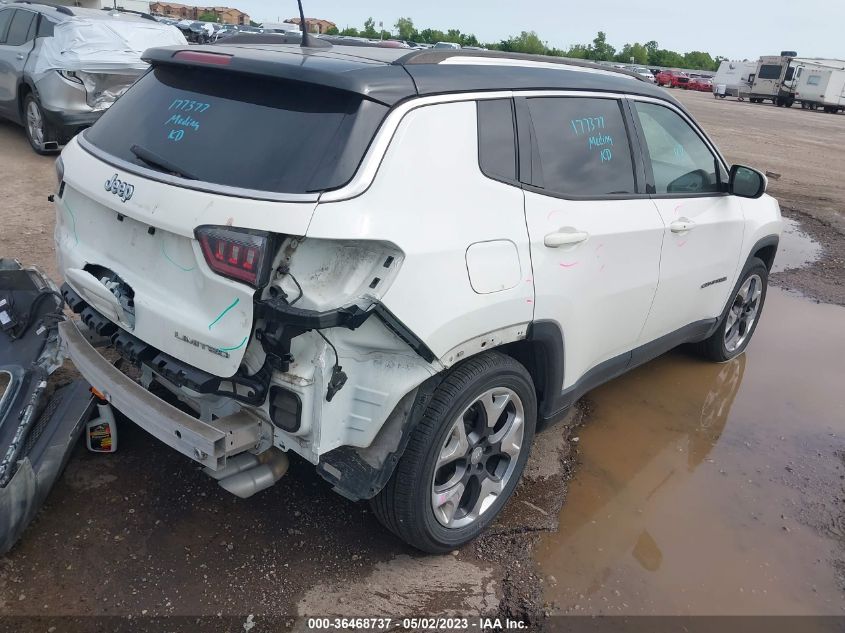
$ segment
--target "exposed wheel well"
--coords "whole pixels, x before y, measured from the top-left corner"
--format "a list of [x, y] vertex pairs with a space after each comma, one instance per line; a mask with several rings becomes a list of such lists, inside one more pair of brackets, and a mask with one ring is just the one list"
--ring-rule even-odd
[[777, 251], [778, 246], [776, 243], [764, 246], [760, 248], [753, 253], [753, 256], [759, 258], [765, 263], [768, 270], [771, 271]]

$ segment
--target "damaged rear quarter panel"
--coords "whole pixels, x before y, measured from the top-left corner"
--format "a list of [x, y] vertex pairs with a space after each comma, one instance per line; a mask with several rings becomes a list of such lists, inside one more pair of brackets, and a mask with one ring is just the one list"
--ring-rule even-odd
[[[309, 238], [377, 240], [394, 244], [405, 254], [401, 271], [382, 299], [385, 306], [442, 360], [448, 352], [486, 332], [493, 332], [532, 321], [534, 295], [522, 190], [485, 177], [478, 166], [476, 102], [472, 101], [423, 106], [408, 112], [400, 122], [372, 183], [363, 194], [348, 200], [318, 205], [308, 231]], [[520, 265], [520, 282], [515, 287], [487, 294], [477, 293], [470, 284], [465, 254], [472, 243], [507, 239], [515, 245]]]

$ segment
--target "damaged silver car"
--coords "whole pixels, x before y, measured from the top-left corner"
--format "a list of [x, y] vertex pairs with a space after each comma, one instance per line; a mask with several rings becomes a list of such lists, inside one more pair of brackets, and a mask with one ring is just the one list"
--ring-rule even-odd
[[56, 151], [79, 131], [93, 124], [99, 117], [149, 66], [140, 59], [144, 50], [151, 47], [186, 43], [184, 36], [174, 27], [159, 23], [149, 15], [39, 4], [20, 0], [14, 3], [0, 6], [0, 115], [24, 126], [28, 140], [36, 152], [44, 154]]

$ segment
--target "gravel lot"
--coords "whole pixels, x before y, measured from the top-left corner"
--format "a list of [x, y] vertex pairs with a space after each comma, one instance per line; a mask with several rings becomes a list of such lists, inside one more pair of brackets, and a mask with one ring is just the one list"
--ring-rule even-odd
[[[830, 596], [839, 596], [838, 611], [845, 582], [842, 550], [845, 539], [841, 402], [801, 398], [802, 393], [815, 393], [805, 373], [826, 372], [825, 385], [845, 382], [841, 359], [845, 349], [831, 349], [823, 336], [809, 336], [801, 373], [765, 370], [770, 364], [788, 365], [790, 357], [765, 351], [803, 320], [838, 329], [841, 348], [844, 311], [775, 291], [759, 334], [736, 375], [675, 352], [588, 396], [567, 421], [539, 436], [525, 480], [495, 527], [475, 544], [445, 557], [421, 557], [383, 530], [364, 504], [352, 504], [334, 494], [308, 465], [294, 459], [290, 472], [277, 486], [246, 501], [229, 496], [189, 462], [128, 423], [122, 423], [119, 453], [101, 457], [78, 449], [40, 515], [14, 550], [0, 560], [0, 615], [192, 616], [233, 617], [239, 626], [252, 613], [260, 624], [280, 616], [327, 615], [430, 615], [434, 613], [499, 614], [523, 618], [540, 629], [549, 613], [724, 613], [724, 596], [705, 590], [709, 600], [654, 599], [672, 593], [672, 573], [661, 562], [653, 536], [643, 540], [637, 515], [645, 506], [621, 506], [613, 520], [637, 537], [614, 558], [579, 550], [580, 558], [566, 555], [579, 542], [571, 526], [579, 516], [598, 519], [583, 509], [604, 496], [596, 472], [613, 473], [615, 490], [635, 490], [644, 467], [614, 471], [612, 460], [629, 458], [612, 447], [639, 441], [640, 464], [655, 464], [651, 446], [673, 446], [683, 425], [701, 426], [701, 419], [686, 413], [707, 407], [736, 412], [715, 415], [723, 427], [716, 435], [705, 433], [707, 448], [694, 469], [718, 458], [735, 465], [746, 442], [784, 465], [777, 474], [752, 459], [747, 479], [773, 483], [798, 470], [794, 484], [764, 486], [767, 501], [785, 517], [758, 521], [738, 514], [743, 500], [730, 492], [745, 485], [734, 470], [719, 533], [706, 533], [729, 544], [747, 532], [758, 535], [774, 556], [790, 551], [789, 561], [813, 561], [795, 568], [796, 585], [772, 580], [770, 600], [730, 603], [729, 612], [764, 612], [787, 590], [798, 603], [825, 605]], [[809, 267], [775, 274], [774, 282], [817, 301], [845, 305], [845, 145], [845, 116], [717, 100], [704, 93], [678, 94], [731, 160], [770, 171], [770, 189], [799, 228], [822, 246], [822, 257]], [[0, 122], [0, 164], [5, 196], [0, 212], [0, 255], [38, 265], [56, 280], [52, 241], [53, 209], [46, 199], [56, 182], [51, 159], [33, 154], [20, 128]], [[643, 436], [625, 437], [628, 404], [658, 397], [679, 379], [677, 370], [687, 376], [671, 402], [656, 401], [635, 415], [652, 421], [655, 411], [679, 410]], [[760, 437], [760, 422], [787, 406], [791, 415], [777, 417], [776, 432], [793, 440], [775, 450]], [[724, 583], [723, 572], [693, 560], [699, 591]], [[616, 532], [594, 530], [586, 546], [612, 551]], [[660, 518], [669, 532], [684, 530], [688, 519], [672, 512]], [[714, 509], [690, 503], [686, 510], [699, 523], [723, 516], [697, 514]], [[650, 574], [635, 573], [625, 567], [631, 554]], [[564, 503], [569, 488], [583, 487], [572, 507]], [[674, 544], [677, 552], [691, 548], [683, 538]], [[680, 495], [697, 478], [681, 479]], [[817, 424], [802, 427], [806, 416], [816, 416]], [[618, 444], [602, 436], [612, 429]], [[723, 385], [702, 390], [701, 383]]]

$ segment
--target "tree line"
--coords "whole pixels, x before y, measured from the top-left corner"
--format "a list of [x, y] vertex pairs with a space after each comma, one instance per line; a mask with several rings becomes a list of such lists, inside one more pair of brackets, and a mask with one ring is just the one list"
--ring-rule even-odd
[[497, 42], [481, 43], [474, 34], [462, 33], [459, 29], [439, 30], [429, 28], [418, 30], [410, 17], [399, 18], [395, 24], [393, 32], [378, 28], [371, 16], [365, 21], [363, 29], [348, 27], [341, 30], [332, 29], [329, 34], [376, 39], [398, 39], [411, 42], [433, 44], [440, 42], [454, 42], [464, 47], [471, 46], [503, 51], [548, 55], [598, 61], [607, 61], [652, 66], [676, 67], [705, 70], [716, 70], [721, 62], [727, 58], [700, 51], [681, 53], [661, 48], [656, 41], [628, 43], [618, 50], [607, 41], [606, 32], [600, 31], [590, 43], [573, 45], [566, 49], [551, 47], [534, 31], [523, 31], [519, 34]]

